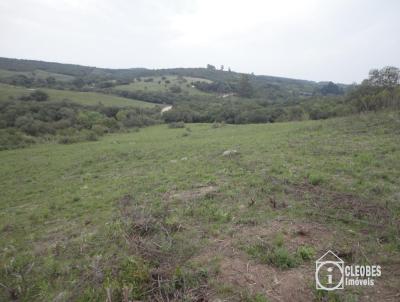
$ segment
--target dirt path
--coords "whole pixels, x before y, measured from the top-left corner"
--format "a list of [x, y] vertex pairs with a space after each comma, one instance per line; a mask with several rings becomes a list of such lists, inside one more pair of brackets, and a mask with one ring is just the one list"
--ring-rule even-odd
[[161, 114], [168, 111], [172, 109], [174, 107], [171, 105], [169, 106], [167, 106], [161, 109]]

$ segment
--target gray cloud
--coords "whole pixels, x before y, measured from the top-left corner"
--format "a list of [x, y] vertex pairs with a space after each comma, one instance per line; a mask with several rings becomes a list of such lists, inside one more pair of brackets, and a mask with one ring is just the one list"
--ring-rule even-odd
[[0, 3], [0, 56], [44, 60], [114, 68], [144, 67], [158, 68], [204, 66], [208, 63], [229, 66], [234, 70], [314, 80], [331, 80], [348, 83], [362, 80], [370, 68], [391, 65], [400, 66], [400, 34], [399, 1], [328, 0], [324, 1], [309, 0], [295, 1], [286, 0], [276, 1], [251, 0], [243, 1], [221, 0], [217, 1], [209, 0], [168, 1], [156, 0], [139, 1], [119, 0], [110, 1], [102, 0], [5, 0]]

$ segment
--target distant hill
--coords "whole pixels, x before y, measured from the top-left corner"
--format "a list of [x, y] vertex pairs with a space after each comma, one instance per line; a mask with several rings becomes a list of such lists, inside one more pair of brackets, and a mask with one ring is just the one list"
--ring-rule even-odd
[[[126, 69], [117, 69], [101, 68], [71, 64], [67, 64], [30, 60], [6, 58], [0, 58], [0, 80], [13, 76], [24, 74], [29, 78], [32, 74], [53, 77], [65, 81], [82, 80], [88, 83], [106, 81], [120, 81], [124, 84], [128, 84], [136, 79], [140, 77], [159, 77], [172, 75], [186, 77], [205, 79], [216, 83], [226, 85], [223, 87], [236, 87], [244, 74], [231, 71], [224, 71], [213, 68], [183, 68], [161, 69], [132, 68]], [[246, 74], [255, 92], [254, 97], [259, 98], [267, 99], [271, 101], [283, 102], [290, 99], [308, 97], [317, 91], [323, 84], [318, 82], [288, 78], [260, 75]]]

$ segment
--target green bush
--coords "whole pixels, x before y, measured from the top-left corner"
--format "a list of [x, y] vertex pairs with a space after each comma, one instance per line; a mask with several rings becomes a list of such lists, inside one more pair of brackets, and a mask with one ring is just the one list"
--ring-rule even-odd
[[[124, 126], [128, 128], [137, 128], [155, 124], [160, 122], [159, 108], [140, 108], [128, 107], [124, 108], [114, 107], [104, 107], [103, 105], [89, 106], [85, 106], [73, 103], [67, 100], [60, 102], [42, 102], [32, 101], [31, 95], [22, 102], [18, 100], [12, 100], [0, 103], [0, 128], [5, 129], [9, 128], [18, 129], [20, 134], [13, 140], [10, 136], [15, 132], [2, 132], [4, 148], [10, 148], [21, 147], [36, 141], [32, 138], [27, 140], [29, 136], [42, 138], [46, 140], [54, 140], [59, 142], [65, 144], [88, 140], [92, 141], [96, 140], [105, 133], [120, 130]], [[27, 134], [25, 138], [20, 138], [21, 133]]]
[[9, 149], [22, 148], [34, 143], [35, 143], [35, 139], [32, 139], [34, 138], [28, 136], [20, 131], [15, 129], [0, 129], [0, 150], [5, 150]]
[[102, 125], [97, 124], [92, 126], [92, 130], [97, 136], [101, 136], [108, 132], [109, 129], [106, 127]]

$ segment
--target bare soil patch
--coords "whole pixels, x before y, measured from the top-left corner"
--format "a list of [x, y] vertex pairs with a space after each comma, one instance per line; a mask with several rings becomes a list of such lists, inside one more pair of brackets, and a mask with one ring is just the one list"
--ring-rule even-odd
[[[205, 248], [201, 254], [195, 257], [193, 261], [200, 263], [206, 266], [217, 258], [219, 267], [215, 279], [217, 283], [231, 286], [232, 288], [239, 289], [252, 295], [257, 294], [263, 294], [271, 301], [313, 301], [314, 262], [310, 262], [289, 270], [282, 270], [270, 265], [260, 264], [253, 260], [242, 250], [238, 248], [239, 243], [250, 243], [259, 240], [272, 240], [273, 236], [278, 233], [284, 234], [285, 238], [285, 243], [289, 249], [295, 250], [298, 246], [306, 244], [315, 246], [317, 250], [325, 248], [328, 244], [335, 234], [330, 230], [324, 226], [316, 223], [300, 222], [295, 222], [284, 220], [276, 220], [265, 226], [244, 226], [239, 227], [233, 232], [231, 237], [216, 240], [206, 248]], [[241, 296], [236, 296], [229, 299], [229, 301], [240, 301]]]
[[201, 186], [194, 188], [190, 190], [182, 191], [178, 192], [173, 190], [164, 194], [164, 199], [167, 200], [174, 200], [172, 199], [186, 201], [193, 200], [206, 196], [207, 194], [211, 194], [217, 192], [218, 188], [217, 186], [210, 185], [208, 186]]
[[344, 213], [350, 213], [354, 218], [365, 221], [376, 226], [382, 226], [387, 225], [390, 220], [390, 211], [387, 206], [376, 201], [366, 200], [352, 194], [328, 190], [308, 183], [301, 183], [303, 184], [296, 185], [287, 189], [288, 193], [294, 195], [296, 199], [300, 200], [309, 199], [316, 210], [316, 212], [322, 213], [328, 209], [335, 209], [339, 214]]

